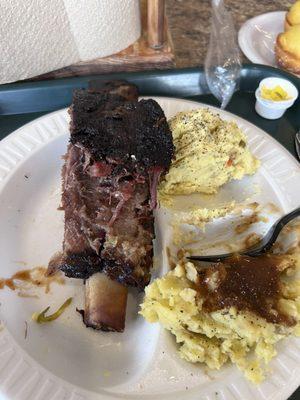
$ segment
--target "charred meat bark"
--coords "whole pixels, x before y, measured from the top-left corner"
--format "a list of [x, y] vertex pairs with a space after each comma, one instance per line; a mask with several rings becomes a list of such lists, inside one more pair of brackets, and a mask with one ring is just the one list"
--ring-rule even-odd
[[[156, 205], [156, 188], [160, 175], [168, 170], [173, 154], [172, 136], [161, 107], [153, 100], [138, 100], [138, 93], [136, 87], [125, 82], [111, 82], [99, 90], [76, 90], [70, 110], [71, 118], [71, 137], [62, 173], [63, 183], [62, 208], [65, 213], [65, 227], [63, 251], [56, 265], [69, 277], [87, 279], [86, 304], [84, 319], [87, 325], [100, 329], [122, 331], [124, 326], [127, 286], [134, 286], [142, 290], [149, 283], [153, 252], [152, 241], [154, 236], [153, 211]], [[110, 292], [119, 306], [118, 310], [113, 308], [109, 318], [103, 316], [109, 306], [105, 298]], [[89, 314], [92, 308], [94, 318]], [[99, 272], [106, 275], [101, 277]]]

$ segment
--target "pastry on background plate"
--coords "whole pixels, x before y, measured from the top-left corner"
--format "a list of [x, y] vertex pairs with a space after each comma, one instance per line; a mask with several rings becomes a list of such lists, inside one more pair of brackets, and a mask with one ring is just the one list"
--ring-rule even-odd
[[276, 59], [279, 66], [291, 72], [298, 74], [300, 73], [300, 25], [296, 25], [291, 27], [288, 31], [279, 34], [277, 37], [275, 48]]
[[296, 1], [292, 6], [289, 11], [286, 15], [284, 27], [286, 31], [290, 29], [292, 26], [299, 25], [300, 23], [300, 1]]

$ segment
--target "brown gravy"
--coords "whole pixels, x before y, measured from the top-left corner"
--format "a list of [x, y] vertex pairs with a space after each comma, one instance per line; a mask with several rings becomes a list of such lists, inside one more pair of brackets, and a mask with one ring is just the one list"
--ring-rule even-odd
[[281, 272], [278, 267], [281, 260], [280, 256], [267, 254], [257, 257], [236, 256], [214, 266], [199, 271], [200, 281], [200, 294], [206, 298], [203, 304], [203, 309], [209, 312], [226, 308], [233, 306], [240, 310], [247, 310], [255, 313], [269, 322], [291, 326], [295, 324], [294, 319], [281, 312], [278, 306], [279, 299], [283, 297], [281, 287], [280, 276]]
[[15, 273], [11, 278], [5, 279], [0, 279], [0, 289], [3, 289], [5, 286], [11, 289], [11, 290], [22, 289], [22, 284], [27, 283], [32, 286], [45, 287], [45, 293], [49, 292], [51, 283], [55, 282], [60, 284], [64, 284], [64, 279], [58, 274], [53, 275], [51, 276], [47, 276], [47, 269], [43, 267], [34, 267], [36, 268], [22, 270]]

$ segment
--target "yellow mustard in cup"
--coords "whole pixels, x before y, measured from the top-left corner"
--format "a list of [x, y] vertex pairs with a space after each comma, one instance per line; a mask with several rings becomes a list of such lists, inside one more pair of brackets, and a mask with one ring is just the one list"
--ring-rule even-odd
[[273, 88], [269, 88], [264, 85], [261, 88], [261, 97], [266, 100], [278, 101], [282, 101], [291, 99], [291, 96], [279, 85], [274, 86]]
[[281, 118], [287, 109], [293, 105], [298, 96], [298, 91], [295, 85], [287, 79], [275, 77], [268, 77], [260, 81], [259, 85], [255, 92], [256, 101], [255, 105], [255, 109], [258, 114], [264, 118], [269, 119], [276, 119]]

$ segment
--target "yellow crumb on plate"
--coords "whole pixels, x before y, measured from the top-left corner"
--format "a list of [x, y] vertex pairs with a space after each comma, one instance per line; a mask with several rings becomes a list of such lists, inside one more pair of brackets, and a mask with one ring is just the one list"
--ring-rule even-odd
[[190, 224], [203, 229], [207, 223], [214, 219], [217, 219], [225, 216], [229, 213], [234, 210], [235, 204], [234, 200], [232, 202], [226, 205], [215, 208], [210, 209], [206, 208], [198, 208], [187, 212], [175, 213], [174, 217], [175, 221], [179, 224]]

